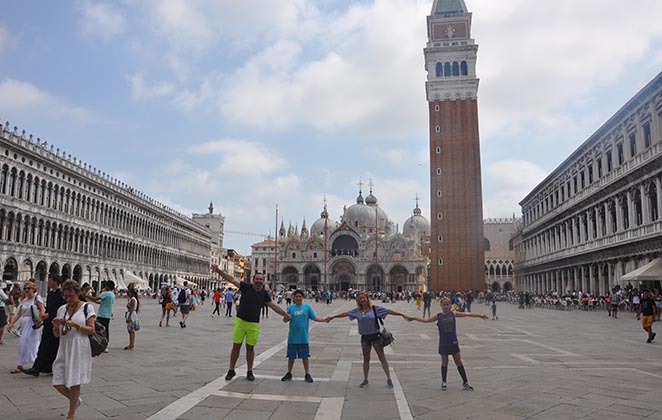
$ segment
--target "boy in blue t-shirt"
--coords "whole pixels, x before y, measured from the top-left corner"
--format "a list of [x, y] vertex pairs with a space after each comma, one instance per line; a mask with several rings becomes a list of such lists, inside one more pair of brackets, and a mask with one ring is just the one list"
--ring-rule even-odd
[[296, 357], [302, 359], [305, 372], [305, 381], [309, 383], [313, 383], [313, 379], [309, 372], [309, 358], [310, 354], [309, 347], [309, 320], [311, 319], [317, 322], [326, 322], [326, 318], [318, 318], [311, 305], [303, 303], [303, 292], [297, 289], [292, 296], [294, 303], [287, 308], [287, 313], [291, 316], [289, 329], [287, 350], [288, 366], [288, 370], [281, 380], [288, 381], [292, 379], [292, 371]]

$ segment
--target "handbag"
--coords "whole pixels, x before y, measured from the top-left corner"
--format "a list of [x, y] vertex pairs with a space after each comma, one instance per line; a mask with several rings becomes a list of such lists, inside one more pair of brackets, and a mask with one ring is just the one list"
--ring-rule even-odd
[[41, 319], [39, 307], [35, 300], [35, 304], [31, 305], [30, 306], [31, 316], [33, 323], [32, 329], [36, 330], [40, 328], [43, 324], [43, 320]]
[[377, 307], [373, 306], [373, 312], [375, 316], [375, 321], [377, 325], [379, 331], [381, 323], [381, 330], [379, 333], [379, 342], [380, 346], [385, 347], [391, 345], [395, 340], [392, 333], [384, 328], [384, 323], [382, 319], [377, 316], [376, 308]]
[[[106, 336], [106, 327], [95, 319], [95, 325], [94, 323], [95, 330], [94, 334], [90, 335], [89, 337], [92, 357], [95, 357], [103, 353], [107, 347], [108, 343]], [[87, 321], [87, 308], [89, 304], [87, 302], [84, 306], [84, 312], [85, 318]]]

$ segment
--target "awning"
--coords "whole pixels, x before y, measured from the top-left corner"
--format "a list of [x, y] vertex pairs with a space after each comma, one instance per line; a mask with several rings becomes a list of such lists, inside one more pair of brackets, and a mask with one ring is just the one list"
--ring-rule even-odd
[[118, 290], [127, 290], [128, 288], [128, 286], [124, 280], [120, 277], [122, 276], [118, 276], [116, 281], [115, 282], [115, 288]]
[[192, 288], [190, 289], [195, 289], [197, 288], [197, 284], [189, 280], [184, 279], [180, 277], [175, 277], [175, 285], [179, 287], [183, 287], [185, 280], [187, 283], [187, 287]]
[[131, 272], [125, 269], [124, 274], [124, 282], [128, 285], [133, 284], [135, 289], [142, 290], [146, 290], [150, 289], [148, 281], [139, 277], [135, 275]]
[[657, 258], [641, 267], [624, 275], [620, 280], [620, 282], [625, 282], [629, 281], [633, 282], [648, 281], [653, 281], [662, 280], [662, 258]]

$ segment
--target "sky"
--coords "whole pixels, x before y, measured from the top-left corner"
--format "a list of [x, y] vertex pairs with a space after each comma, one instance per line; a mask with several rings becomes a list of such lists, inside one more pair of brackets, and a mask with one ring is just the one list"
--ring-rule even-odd
[[[423, 214], [429, 217], [428, 109], [425, 94], [424, 48], [426, 43], [426, 16], [430, 14], [432, 0], [184, 0], [102, 1], [76, 0], [65, 2], [7, 2], [0, 17], [0, 118], [185, 214], [206, 212], [210, 202], [225, 218], [225, 231], [267, 234], [275, 232], [275, 206], [286, 225], [315, 222], [326, 198], [331, 219], [338, 220], [344, 206], [354, 204], [361, 180], [365, 197], [370, 179], [379, 204], [400, 227], [411, 214], [418, 194]], [[473, 16], [472, 35], [478, 45], [479, 111], [485, 218], [520, 216], [519, 201], [662, 69], [662, 1], [654, 0], [564, 0], [464, 0]], [[224, 245], [245, 254], [261, 237], [227, 232]]]

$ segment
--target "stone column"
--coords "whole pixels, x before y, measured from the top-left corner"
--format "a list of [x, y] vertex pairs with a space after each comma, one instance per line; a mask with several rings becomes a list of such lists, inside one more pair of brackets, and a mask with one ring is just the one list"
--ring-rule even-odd
[[649, 203], [650, 201], [646, 192], [645, 186], [642, 182], [639, 186], [641, 202], [642, 216], [642, 226], [651, 222], [650, 218]]
[[627, 200], [628, 216], [629, 225], [629, 229], [633, 229], [636, 225], [635, 221], [636, 221], [635, 209], [634, 202], [634, 190], [631, 190], [626, 193]]
[[622, 196], [620, 196], [616, 198], [615, 203], [616, 214], [617, 224], [617, 232], [620, 232], [619, 233], [624, 231], [623, 214], [623, 205], [626, 201], [626, 199]]
[[659, 176], [657, 176], [654, 178], [657, 201], [657, 210], [658, 220], [662, 220], [662, 182]]
[[608, 202], [604, 202], [606, 203], [603, 203], [603, 210], [605, 215], [605, 219], [604, 224], [605, 222], [605, 231], [607, 236], [611, 235], [614, 232], [611, 232], [612, 225], [611, 224], [611, 219], [609, 209]]

